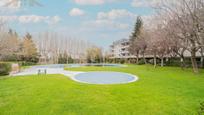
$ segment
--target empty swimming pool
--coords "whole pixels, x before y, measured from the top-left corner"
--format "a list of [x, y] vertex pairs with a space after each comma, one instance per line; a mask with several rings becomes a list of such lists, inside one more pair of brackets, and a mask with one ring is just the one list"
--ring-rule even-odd
[[133, 82], [139, 79], [137, 78], [139, 77], [137, 77], [133, 75], [124, 73], [116, 72], [86, 72], [88, 73], [83, 73], [75, 75], [72, 79], [78, 82], [92, 84], [123, 84]]

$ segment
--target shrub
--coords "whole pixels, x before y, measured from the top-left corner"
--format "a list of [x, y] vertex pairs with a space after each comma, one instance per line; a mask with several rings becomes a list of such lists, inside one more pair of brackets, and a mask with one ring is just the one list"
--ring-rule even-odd
[[122, 64], [126, 63], [125, 62], [125, 59], [119, 59], [119, 63]]
[[9, 75], [9, 74], [11, 70], [11, 64], [9, 63], [0, 63], [0, 76]]
[[34, 62], [28, 62], [24, 61], [26, 62], [20, 62], [20, 64], [19, 62], [20, 66], [32, 66], [37, 64]]
[[70, 56], [68, 58], [68, 63], [74, 63], [74, 59]]
[[[171, 58], [166, 62], [164, 63], [168, 66], [173, 66], [177, 67], [181, 66], [182, 62], [181, 64], [180, 58]], [[184, 63], [185, 63], [185, 67], [191, 67], [191, 59], [189, 58], [185, 58]], [[198, 64], [199, 66], [199, 63]]]
[[113, 62], [115, 63], [124, 64], [125, 63], [125, 59], [115, 58]]
[[143, 59], [141, 59], [140, 61], [139, 59], [138, 65], [144, 65], [145, 63]]
[[67, 58], [65, 57], [59, 57], [58, 60], [58, 64], [66, 64], [67, 62]]

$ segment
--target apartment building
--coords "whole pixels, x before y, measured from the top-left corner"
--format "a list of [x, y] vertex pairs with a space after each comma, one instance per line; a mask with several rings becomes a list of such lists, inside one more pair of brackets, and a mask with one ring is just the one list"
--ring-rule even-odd
[[114, 42], [113, 43], [110, 47], [110, 52], [111, 58], [135, 58], [135, 56], [131, 55], [128, 50], [130, 44], [129, 39], [122, 39]]
[[[136, 58], [136, 56], [130, 54], [128, 50], [130, 43], [129, 39], [122, 39], [114, 42], [113, 43], [110, 47], [110, 52], [111, 58], [116, 58], [125, 59], [129, 59]], [[147, 58], [153, 58], [153, 54], [152, 54], [151, 50], [147, 50], [145, 56]], [[190, 52], [187, 49], [184, 53], [184, 56], [188, 58], [192, 57], [191, 56]], [[197, 58], [200, 58], [201, 56], [201, 55], [199, 50], [196, 54]], [[139, 55], [139, 58], [142, 58], [142, 55]], [[166, 56], [164, 57], [172, 57], [168, 55]]]

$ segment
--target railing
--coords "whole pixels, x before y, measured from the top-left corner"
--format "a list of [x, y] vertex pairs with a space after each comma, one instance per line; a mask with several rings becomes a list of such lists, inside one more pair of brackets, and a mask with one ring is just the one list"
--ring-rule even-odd
[[45, 74], [46, 76], [47, 72], [47, 69], [38, 69], [38, 75]]

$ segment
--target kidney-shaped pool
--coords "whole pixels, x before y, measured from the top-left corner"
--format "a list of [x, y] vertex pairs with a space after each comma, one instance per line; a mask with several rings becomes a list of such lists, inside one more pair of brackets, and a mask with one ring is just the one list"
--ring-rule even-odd
[[82, 73], [78, 74], [71, 78], [74, 80], [78, 82], [92, 84], [123, 84], [137, 81], [138, 79], [138, 77], [130, 74], [118, 72], [85, 72], [87, 73]]

